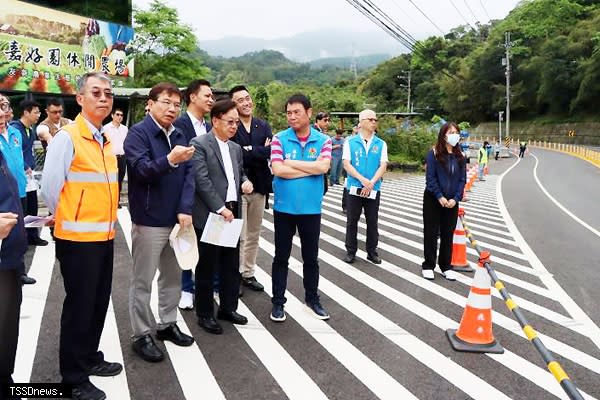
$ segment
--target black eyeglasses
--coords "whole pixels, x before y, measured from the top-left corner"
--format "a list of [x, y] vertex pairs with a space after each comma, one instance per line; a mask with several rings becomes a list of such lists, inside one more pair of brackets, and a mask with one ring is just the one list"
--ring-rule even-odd
[[11, 108], [10, 103], [1, 103], [0, 105], [0, 109], [5, 112], [11, 110]]

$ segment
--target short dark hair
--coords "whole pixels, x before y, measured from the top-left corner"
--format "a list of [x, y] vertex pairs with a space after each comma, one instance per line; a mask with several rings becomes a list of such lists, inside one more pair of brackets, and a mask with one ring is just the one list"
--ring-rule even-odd
[[28, 111], [26, 112], [30, 112], [35, 108], [41, 109], [41, 107], [39, 103], [33, 100], [24, 99], [26, 100], [22, 100], [19, 104], [19, 108], [23, 111], [22, 112]]
[[335, 133], [336, 131], [336, 135], [337, 134], [343, 135], [344, 134], [344, 130], [339, 128], [337, 129], [336, 129]]
[[331, 115], [327, 112], [324, 112], [322, 111], [317, 113], [315, 118], [317, 122], [323, 119], [331, 117], [329, 116]]
[[237, 85], [232, 88], [228, 91], [230, 97], [233, 97], [233, 94], [240, 91], [245, 91], [249, 92], [247, 88], [243, 85]]
[[51, 106], [64, 107], [64, 103], [63, 103], [62, 99], [58, 98], [50, 98], [47, 102], [46, 108], [47, 107]]
[[120, 111], [123, 115], [124, 113], [124, 111], [120, 108], [116, 107], [115, 109], [114, 107], [111, 113], [113, 115], [118, 111]]
[[181, 99], [182, 95], [180, 90], [175, 84], [168, 82], [162, 82], [153, 86], [150, 91], [148, 95], [149, 99], [156, 101], [161, 93], [166, 92], [169, 96], [174, 94], [178, 95]]
[[211, 85], [209, 81], [204, 79], [198, 79], [190, 82], [187, 88], [185, 89], [183, 94], [185, 103], [189, 105], [191, 100], [190, 99], [191, 94], [192, 94], [198, 91], [198, 89], [202, 86], [206, 86], [211, 87]]
[[291, 104], [299, 103], [303, 106], [305, 110], [312, 108], [311, 103], [307, 96], [298, 93], [293, 95], [289, 98], [288, 99], [285, 105], [285, 109], [287, 110], [287, 106]]
[[227, 99], [220, 100], [214, 103], [210, 113], [211, 120], [214, 118], [219, 118], [231, 110], [236, 108], [236, 104], [229, 98], [225, 98]]

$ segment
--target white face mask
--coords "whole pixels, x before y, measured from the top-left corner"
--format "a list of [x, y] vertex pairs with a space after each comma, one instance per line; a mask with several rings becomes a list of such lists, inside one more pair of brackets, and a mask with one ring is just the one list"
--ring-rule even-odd
[[453, 147], [458, 143], [460, 139], [460, 135], [457, 133], [451, 133], [446, 136], [446, 140], [448, 144], [449, 144]]

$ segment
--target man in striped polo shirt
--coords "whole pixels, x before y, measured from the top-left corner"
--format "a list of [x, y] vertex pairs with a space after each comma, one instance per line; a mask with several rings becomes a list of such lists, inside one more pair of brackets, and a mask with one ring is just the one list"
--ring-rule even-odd
[[275, 254], [272, 267], [272, 285], [273, 291], [271, 320], [282, 323], [286, 318], [284, 310], [289, 258], [291, 253], [293, 237], [297, 229], [302, 243], [303, 273], [306, 305], [317, 318], [324, 320], [329, 319], [329, 315], [321, 305], [317, 291], [319, 276], [318, 256], [322, 201], [324, 192], [324, 176], [330, 166], [332, 145], [330, 137], [311, 128], [310, 121], [312, 110], [310, 102], [306, 96], [299, 94], [290, 97], [286, 103], [286, 112], [289, 128], [275, 135], [271, 144], [271, 160], [273, 173]]

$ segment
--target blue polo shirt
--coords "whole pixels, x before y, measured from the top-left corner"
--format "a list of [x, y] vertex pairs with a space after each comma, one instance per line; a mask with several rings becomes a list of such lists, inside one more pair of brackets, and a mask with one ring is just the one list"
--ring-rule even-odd
[[[299, 178], [288, 179], [275, 176], [273, 180], [274, 203], [273, 210], [280, 212], [298, 215], [311, 214], [320, 214], [321, 210], [324, 191], [324, 179], [322, 174]], [[309, 136], [303, 146], [292, 127], [278, 133], [271, 146], [272, 160], [279, 159], [279, 161], [287, 159], [306, 161], [316, 161], [320, 155], [324, 145], [332, 139], [311, 127]]]

